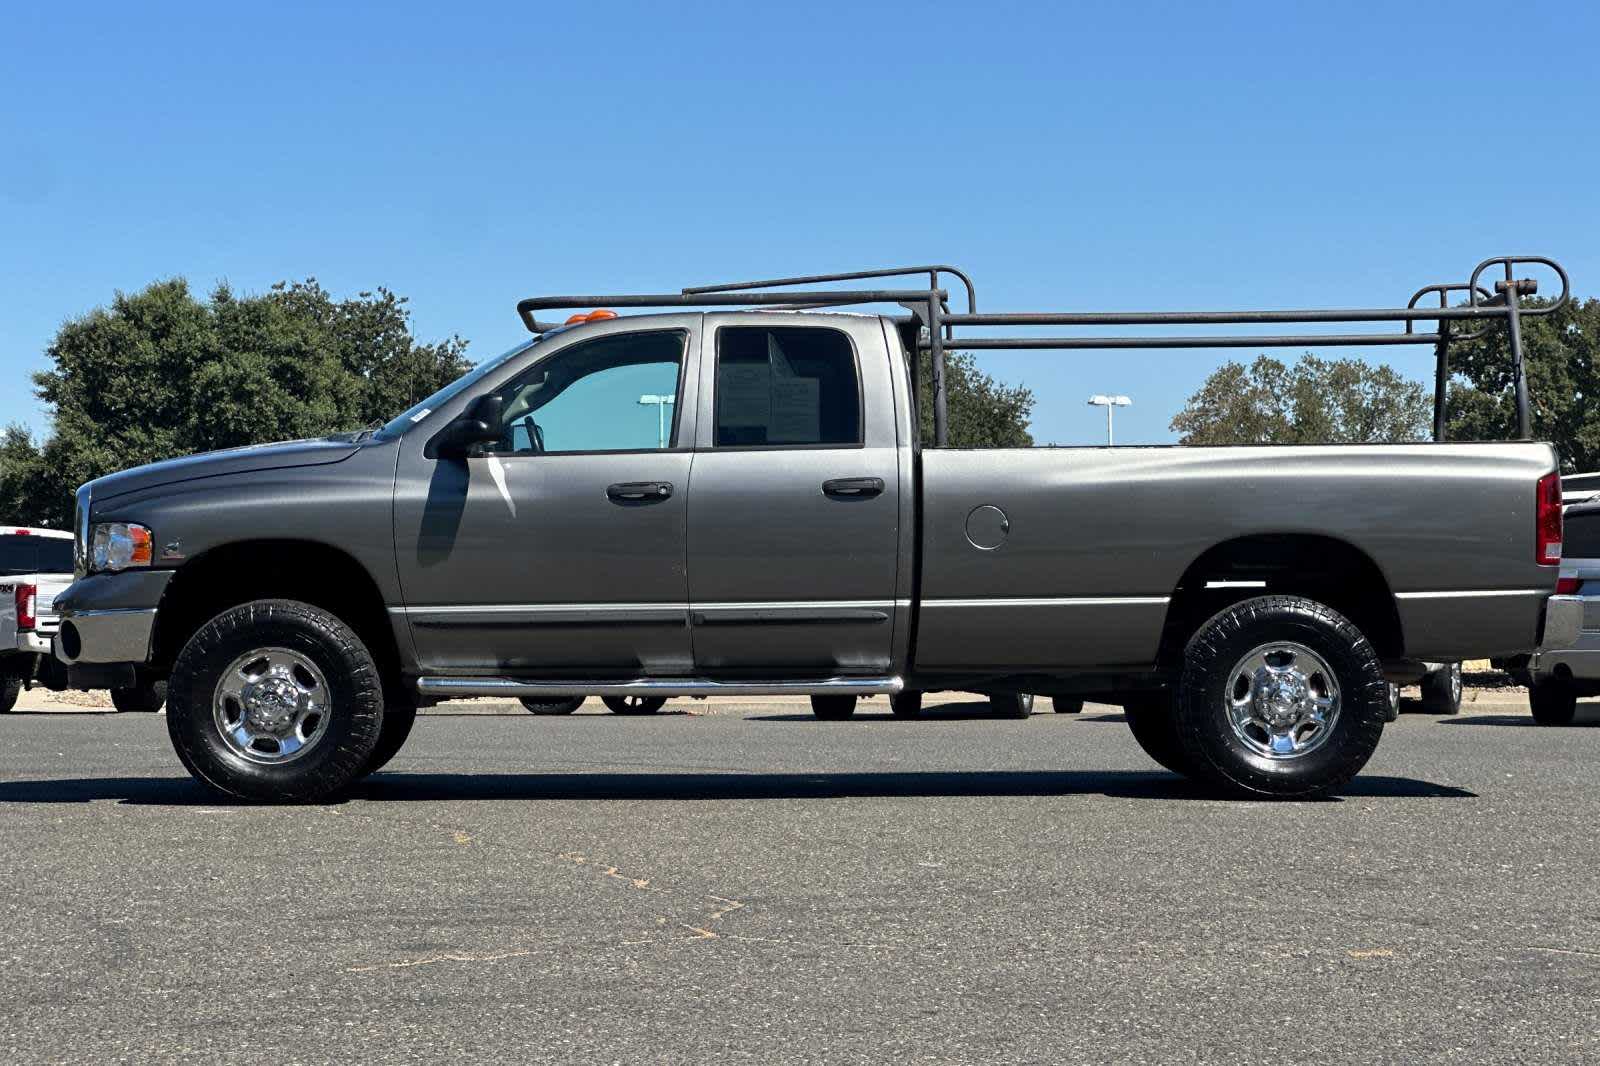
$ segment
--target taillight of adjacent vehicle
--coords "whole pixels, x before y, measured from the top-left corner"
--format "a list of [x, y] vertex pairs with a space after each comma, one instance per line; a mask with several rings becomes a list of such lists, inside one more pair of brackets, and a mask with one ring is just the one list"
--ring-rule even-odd
[[32, 630], [37, 626], [37, 587], [31, 584], [20, 584], [15, 587], [15, 602], [16, 626], [19, 631]]
[[1563, 528], [1562, 515], [1562, 491], [1559, 473], [1551, 473], [1541, 478], [1537, 485], [1536, 524], [1536, 562], [1541, 565], [1559, 565], [1561, 561]]

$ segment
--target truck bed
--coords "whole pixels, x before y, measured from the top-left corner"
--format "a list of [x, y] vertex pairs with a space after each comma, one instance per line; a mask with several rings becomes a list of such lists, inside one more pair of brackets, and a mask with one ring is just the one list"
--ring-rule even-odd
[[[1310, 553], [1358, 553], [1370, 562], [1395, 599], [1403, 656], [1444, 661], [1516, 653], [1536, 645], [1543, 602], [1553, 589], [1554, 571], [1534, 561], [1535, 483], [1557, 467], [1553, 449], [1543, 444], [1497, 443], [1275, 447], [1144, 447], [980, 450], [932, 449], [921, 452], [923, 507], [916, 664], [920, 671], [1139, 668], [1155, 664], [1165, 624], [1179, 591], [1256, 596], [1276, 587], [1270, 552], [1260, 567], [1240, 566], [1228, 546], [1260, 544]], [[998, 547], [975, 548], [968, 526], [994, 537], [996, 518], [985, 506], [1005, 512]]]

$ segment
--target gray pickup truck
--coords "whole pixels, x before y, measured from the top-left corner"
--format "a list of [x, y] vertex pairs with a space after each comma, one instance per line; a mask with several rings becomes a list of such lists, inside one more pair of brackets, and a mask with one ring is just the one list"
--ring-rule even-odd
[[[1577, 633], [1570, 606], [1553, 600], [1560, 554], [1560, 486], [1554, 449], [1534, 443], [1276, 447], [1094, 447], [977, 450], [922, 445], [918, 406], [931, 404], [936, 443], [947, 436], [942, 353], [951, 348], [1075, 346], [1060, 339], [957, 338], [955, 325], [1077, 325], [1095, 316], [975, 314], [951, 314], [936, 268], [927, 290], [770, 291], [804, 278], [639, 296], [537, 298], [518, 305], [534, 336], [372, 431], [180, 458], [99, 478], [77, 492], [78, 581], [58, 597], [57, 653], [77, 685], [135, 685], [169, 678], [168, 727], [179, 758], [200, 781], [240, 797], [307, 800], [335, 792], [387, 762], [403, 745], [419, 704], [459, 696], [807, 694], [820, 718], [846, 717], [864, 694], [890, 694], [897, 713], [914, 714], [924, 691], [974, 690], [1023, 716], [1034, 692], [1122, 703], [1136, 740], [1162, 765], [1232, 794], [1311, 796], [1343, 786], [1371, 756], [1384, 726], [1388, 683], [1420, 678], [1424, 662], [1525, 655]], [[1516, 299], [1416, 310], [1412, 320], [1516, 317]], [[534, 311], [599, 305], [679, 309], [625, 317], [604, 310], [544, 324]], [[1229, 312], [1218, 321], [1319, 321], [1306, 312]], [[904, 303], [913, 315], [827, 312], [821, 305]], [[1249, 343], [1301, 344], [1306, 338], [1262, 337]]]

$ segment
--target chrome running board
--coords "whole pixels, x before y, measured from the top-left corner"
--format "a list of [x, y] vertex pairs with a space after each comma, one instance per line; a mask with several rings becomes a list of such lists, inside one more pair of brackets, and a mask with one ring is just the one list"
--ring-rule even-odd
[[641, 679], [625, 681], [531, 681], [500, 677], [424, 677], [417, 680], [418, 691], [425, 696], [440, 698], [499, 696], [513, 697], [604, 696], [644, 695], [649, 696], [868, 695], [898, 694], [904, 687], [903, 679], [897, 676], [869, 678], [830, 678], [806, 681], [718, 681], [698, 679]]

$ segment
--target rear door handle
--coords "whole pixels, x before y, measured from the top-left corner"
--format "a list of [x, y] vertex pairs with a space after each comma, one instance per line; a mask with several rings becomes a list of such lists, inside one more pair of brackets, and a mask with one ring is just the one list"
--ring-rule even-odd
[[618, 502], [647, 502], [669, 498], [673, 493], [673, 486], [671, 482], [647, 481], [618, 483], [607, 486], [607, 495], [610, 500]]
[[822, 487], [825, 495], [837, 498], [868, 498], [878, 496], [884, 491], [885, 485], [883, 479], [875, 477], [834, 478], [825, 482]]

